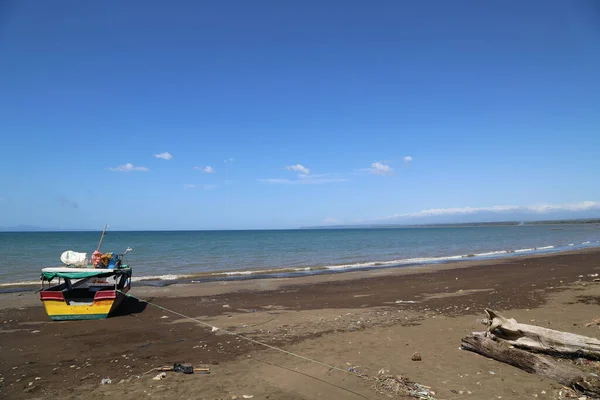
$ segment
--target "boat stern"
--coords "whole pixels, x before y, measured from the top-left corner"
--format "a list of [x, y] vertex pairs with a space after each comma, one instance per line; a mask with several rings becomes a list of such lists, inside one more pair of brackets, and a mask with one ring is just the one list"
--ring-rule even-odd
[[67, 299], [62, 291], [53, 291], [49, 290], [40, 292], [40, 298], [45, 308], [47, 315], [53, 320], [81, 320], [102, 319], [107, 318], [110, 313], [116, 309], [122, 300], [124, 295], [117, 291], [113, 290], [107, 290], [97, 291], [91, 299]]

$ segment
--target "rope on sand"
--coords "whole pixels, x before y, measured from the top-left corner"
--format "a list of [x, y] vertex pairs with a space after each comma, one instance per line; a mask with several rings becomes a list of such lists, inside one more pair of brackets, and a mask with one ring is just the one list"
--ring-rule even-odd
[[[246, 337], [237, 333], [220, 328], [200, 320], [180, 313], [162, 306], [137, 297], [127, 293], [117, 290], [120, 293], [126, 296], [153, 306], [164, 311], [177, 315], [181, 317], [201, 324], [211, 328], [213, 332], [221, 331], [259, 345], [287, 354], [331, 369], [350, 374], [357, 375], [351, 370], [347, 370], [307, 357], [268, 344], [251, 338]], [[263, 360], [258, 360], [268, 364], [280, 367], [312, 378], [331, 385], [338, 388], [356, 395], [363, 398], [367, 399], [369, 398], [361, 394], [337, 385], [298, 371], [295, 371], [288, 368], [269, 363]]]
[[221, 331], [248, 341], [289, 355], [333, 369], [339, 371], [352, 374], [352, 372], [326, 363], [285, 350], [251, 338], [239, 334], [231, 331], [214, 326], [198, 319], [180, 313], [157, 304], [152, 303], [132, 295], [119, 291], [121, 293], [129, 297], [153, 306], [162, 310], [201, 324], [212, 329], [213, 332]]

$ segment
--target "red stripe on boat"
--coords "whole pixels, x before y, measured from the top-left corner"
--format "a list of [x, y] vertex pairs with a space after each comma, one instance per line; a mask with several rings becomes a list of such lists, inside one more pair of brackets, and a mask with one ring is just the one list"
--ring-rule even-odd
[[95, 294], [94, 299], [95, 300], [99, 300], [116, 299], [116, 292], [114, 291], [99, 291]]
[[64, 301], [64, 297], [62, 292], [58, 291], [56, 291], [42, 292], [44, 291], [40, 292], [40, 299], [43, 300], [57, 300]]

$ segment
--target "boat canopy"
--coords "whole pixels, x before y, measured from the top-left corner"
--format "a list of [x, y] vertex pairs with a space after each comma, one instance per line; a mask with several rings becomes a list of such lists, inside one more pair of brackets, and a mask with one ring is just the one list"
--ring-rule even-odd
[[50, 281], [55, 278], [80, 279], [90, 278], [99, 277], [97, 278], [107, 277], [115, 275], [124, 275], [131, 276], [131, 268], [123, 266], [123, 268], [107, 269], [83, 268], [50, 267], [42, 269], [42, 280]]

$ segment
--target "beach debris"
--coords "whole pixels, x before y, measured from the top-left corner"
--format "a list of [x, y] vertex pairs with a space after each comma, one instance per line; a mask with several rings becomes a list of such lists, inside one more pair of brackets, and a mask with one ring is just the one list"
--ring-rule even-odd
[[[530, 373], [554, 380], [576, 391], [580, 395], [595, 397], [600, 396], [600, 378], [597, 374], [578, 367], [582, 363], [572, 359], [582, 359], [586, 361], [600, 359], [600, 340], [567, 332], [559, 331], [533, 325], [519, 323], [514, 319], [508, 319], [489, 309], [484, 309], [489, 319], [489, 325], [486, 332], [475, 332], [461, 340], [461, 349], [471, 351], [492, 359], [509, 364]], [[572, 360], [559, 362], [554, 357]]]
[[166, 378], [167, 375], [166, 372], [162, 372], [160, 373], [151, 379], [156, 380], [161, 380], [165, 378]]
[[195, 374], [193, 373], [210, 374], [210, 367], [194, 367], [190, 364], [186, 363], [176, 363], [172, 366], [165, 366], [153, 369], [147, 372], [155, 371], [157, 370], [163, 372], [180, 372], [186, 374]]
[[358, 368], [360, 367], [358, 366], [352, 366], [348, 368], [348, 371], [350, 372], [357, 373], [358, 375], [359, 371]]
[[420, 353], [419, 352], [415, 352], [411, 357], [411, 360], [414, 361], [422, 361], [422, 357]]
[[250, 399], [254, 397], [253, 395], [243, 395], [242, 397], [245, 399]]
[[164, 315], [159, 318], [163, 319], [167, 319], [170, 317], [168, 316]]
[[211, 332], [216, 332], [220, 329], [219, 328], [213, 326]]
[[173, 366], [172, 371], [175, 372], [180, 372], [186, 374], [193, 374], [194, 372], [194, 367], [190, 364], [184, 363], [186, 364], [179, 363], [175, 363]]
[[418, 303], [418, 301], [410, 300], [398, 300], [394, 302], [397, 304], [413, 304]]
[[586, 327], [594, 326], [596, 325], [600, 325], [600, 318], [595, 318], [590, 322], [585, 324]]
[[34, 330], [30, 332], [33, 334], [42, 332], [39, 330]]
[[572, 333], [559, 331], [534, 325], [518, 323], [514, 318], [508, 319], [493, 310], [487, 309], [485, 311], [490, 321], [488, 328], [488, 333], [498, 338], [503, 340], [517, 348], [553, 354], [561, 354], [567, 356], [584, 356], [596, 359], [600, 359], [600, 340]]
[[86, 380], [87, 379], [92, 378], [96, 375], [94, 373], [90, 373], [88, 374], [87, 374], [80, 378], [80, 381]]
[[373, 389], [378, 393], [384, 395], [406, 396], [407, 395], [422, 400], [435, 400], [434, 396], [435, 392], [428, 386], [422, 385], [418, 383], [412, 382], [406, 378], [400, 375], [386, 375], [379, 377], [375, 377], [373, 380]]
[[103, 385], [107, 384], [111, 384], [112, 382], [113, 381], [109, 378], [104, 378], [101, 380], [101, 384]]
[[30, 385], [23, 390], [26, 393], [30, 393], [34, 391], [36, 388], [37, 390], [37, 386], [33, 385]]

